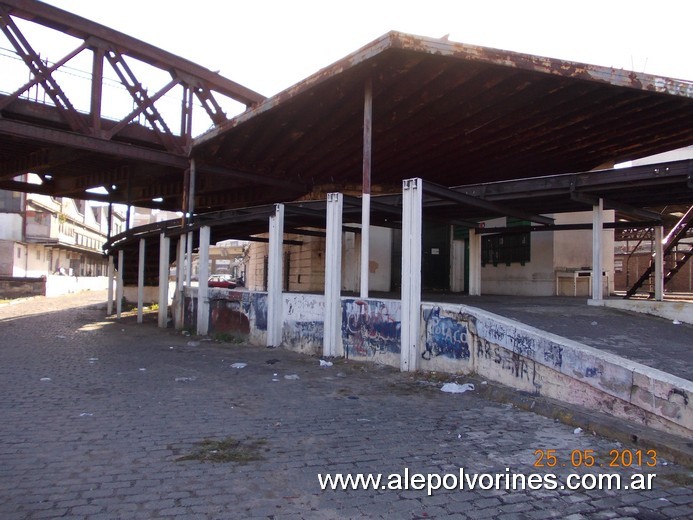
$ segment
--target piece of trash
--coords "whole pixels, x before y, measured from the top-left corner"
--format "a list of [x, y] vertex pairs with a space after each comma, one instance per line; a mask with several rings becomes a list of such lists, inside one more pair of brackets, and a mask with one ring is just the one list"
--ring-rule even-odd
[[95, 363], [94, 362], [98, 361], [98, 358], [90, 358], [87, 360], [91, 363]]
[[47, 377], [42, 377], [44, 378], [40, 378], [40, 381], [51, 381], [51, 378]]
[[462, 437], [461, 433], [460, 435], [459, 433], [457, 437], [459, 438], [457, 439], [459, 439], [463, 438]]
[[578, 435], [582, 433], [583, 432], [582, 428], [578, 427], [576, 428], [575, 428], [573, 433], [576, 435]]
[[171, 346], [170, 345], [169, 350], [173, 350], [174, 348], [175, 347]]
[[357, 422], [370, 422], [370, 419], [364, 418], [359, 418], [358, 417]]
[[248, 365], [245, 363], [240, 362], [236, 363], [233, 363], [231, 366], [232, 368], [241, 369], [246, 367]]
[[483, 385], [487, 385], [488, 383], [487, 381], [483, 381], [479, 384]]
[[80, 414], [80, 418], [81, 417], [93, 416], [93, 413], [84, 412]]
[[146, 371], [146, 368], [139, 368], [139, 371]]
[[266, 364], [272, 365], [280, 361], [279, 359], [270, 359], [266, 361]]
[[275, 382], [279, 382], [279, 379], [277, 378], [273, 378], [272, 381]]
[[190, 336], [190, 332], [185, 330], [180, 333], [184, 336]]
[[301, 378], [296, 374], [290, 374], [288, 375], [284, 375], [284, 379], [289, 380], [298, 380]]
[[441, 391], [449, 393], [463, 393], [468, 391], [472, 391], [475, 389], [474, 385], [470, 383], [466, 383], [461, 385], [456, 383], [445, 383], [441, 389]]
[[338, 372], [336, 375], [337, 377], [344, 378], [346, 377], [346, 374], [343, 372]]
[[189, 341], [187, 344], [187, 346], [192, 347], [196, 347], [200, 345], [200, 342], [198, 341]]
[[679, 320], [675, 319], [674, 319], [672, 323], [675, 325], [679, 325], [682, 323]]
[[194, 377], [176, 377], [175, 380], [177, 382], [190, 382], [195, 381], [196, 378]]
[[591, 325], [595, 326], [599, 324], [598, 323], [597, 321], [593, 321], [592, 320]]
[[333, 366], [333, 364], [332, 362], [321, 359], [320, 360], [320, 366], [323, 367], [329, 367]]

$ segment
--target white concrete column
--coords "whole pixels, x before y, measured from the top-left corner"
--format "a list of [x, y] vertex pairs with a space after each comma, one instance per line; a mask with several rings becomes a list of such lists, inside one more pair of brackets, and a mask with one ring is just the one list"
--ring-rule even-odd
[[160, 233], [160, 240], [159, 265], [159, 282], [158, 313], [158, 326], [161, 328], [166, 328], [168, 319], [168, 300], [170, 251], [170, 238], [166, 237], [164, 233]]
[[468, 295], [478, 296], [481, 295], [481, 235], [477, 234], [475, 229], [469, 228], [469, 288]]
[[284, 204], [275, 204], [275, 214], [269, 218], [269, 240], [268, 263], [268, 282], [267, 329], [267, 346], [271, 347], [280, 346], [282, 339], [282, 303], [283, 299], [282, 292], [283, 248], [284, 208]]
[[197, 309], [197, 335], [204, 335], [208, 334], [210, 313], [209, 308], [208, 287], [207, 280], [209, 276], [209, 257], [210, 235], [210, 226], [204, 226], [200, 229], [199, 240], [199, 251], [198, 262], [199, 274]]
[[121, 248], [118, 252], [118, 263], [116, 285], [116, 314], [117, 318], [121, 318], [122, 311], [123, 289], [123, 272], [124, 256], [124, 252]]
[[422, 179], [417, 178], [403, 180], [402, 247], [401, 300], [401, 371], [416, 371], [418, 365], [419, 351], [418, 347], [420, 331], [421, 293], [422, 221], [422, 194], [423, 190]]
[[107, 295], [107, 315], [111, 315], [113, 312], [114, 286], [114, 281], [115, 271], [114, 260], [113, 255], [108, 255], [108, 269], [107, 274], [108, 278]]
[[599, 301], [603, 300], [603, 284], [602, 273], [603, 271], [602, 260], [603, 217], [603, 199], [599, 198], [598, 204], [593, 206], [592, 253], [592, 276], [591, 299], [595, 301]]
[[655, 237], [654, 242], [654, 258], [655, 270], [654, 285], [655, 301], [663, 301], [664, 293], [664, 267], [663, 226], [654, 226]]
[[343, 197], [341, 193], [327, 193], [326, 233], [325, 274], [325, 313], [323, 347], [323, 356], [343, 356], [343, 348], [341, 338], [341, 298], [342, 246], [342, 223]]
[[145, 239], [141, 238], [139, 241], [139, 252], [138, 275], [138, 291], [137, 314], [137, 323], [143, 323], [143, 308], [144, 286], [145, 255]]
[[177, 267], [176, 272], [176, 294], [174, 300], [174, 326], [176, 330], [182, 330], [184, 327], [184, 314], [185, 294], [184, 278], [185, 268], [186, 246], [186, 235], [184, 234], [179, 235], [176, 263]]
[[365, 81], [364, 92], [363, 144], [362, 181], [362, 202], [361, 241], [360, 284], [360, 296], [363, 300], [368, 298], [369, 288], [370, 239], [370, 206], [371, 184], [372, 136], [373, 112], [373, 91], [371, 77]]
[[190, 288], [192, 279], [193, 249], [193, 233], [188, 231], [186, 243], [187, 247], [186, 249], [185, 266], [185, 286]]

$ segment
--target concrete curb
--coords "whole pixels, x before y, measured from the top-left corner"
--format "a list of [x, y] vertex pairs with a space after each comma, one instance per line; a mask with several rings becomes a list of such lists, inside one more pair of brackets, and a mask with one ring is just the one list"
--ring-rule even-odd
[[520, 409], [533, 412], [546, 417], [555, 419], [565, 424], [581, 428], [586, 432], [591, 432], [620, 442], [634, 449], [653, 449], [657, 451], [658, 456], [689, 468], [693, 468], [693, 440], [669, 434], [575, 405], [568, 405], [550, 398], [528, 394], [475, 377], [464, 376], [464, 382], [472, 382], [475, 386], [475, 395], [501, 403], [508, 403]]

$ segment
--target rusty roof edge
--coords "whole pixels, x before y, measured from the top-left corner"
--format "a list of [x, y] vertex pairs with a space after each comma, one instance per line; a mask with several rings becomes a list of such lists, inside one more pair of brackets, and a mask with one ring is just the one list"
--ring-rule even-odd
[[603, 66], [579, 63], [577, 62], [498, 49], [403, 33], [394, 32], [390, 33], [392, 47], [401, 49], [451, 57], [459, 59], [486, 63], [564, 77], [581, 79], [642, 90], [689, 98], [693, 98], [693, 80], [677, 79]]
[[491, 64], [563, 77], [590, 81], [612, 85], [688, 98], [693, 98], [693, 81], [677, 79], [602, 66], [586, 64], [570, 61], [474, 45], [394, 31], [391, 31], [294, 85], [263, 101], [235, 117], [199, 136], [193, 142], [193, 149], [213, 139], [227, 130], [235, 127], [328, 80], [373, 58], [387, 49], [398, 49], [451, 57], [457, 59]]
[[355, 67], [375, 57], [392, 46], [393, 39], [401, 33], [390, 31], [343, 58], [319, 70], [305, 79], [270, 97], [233, 118], [219, 125], [194, 139], [193, 148], [212, 140], [220, 134], [278, 106], [282, 103], [322, 83], [339, 74]]

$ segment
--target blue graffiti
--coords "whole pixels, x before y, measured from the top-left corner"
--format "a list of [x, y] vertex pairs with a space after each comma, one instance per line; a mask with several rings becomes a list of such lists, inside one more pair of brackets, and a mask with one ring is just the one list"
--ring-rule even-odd
[[346, 353], [359, 356], [373, 356], [379, 353], [389, 352], [396, 354], [400, 354], [401, 323], [393, 318], [385, 302], [357, 300], [344, 300], [342, 308], [342, 337]]
[[433, 357], [442, 356], [448, 357], [454, 359], [470, 359], [470, 354], [467, 324], [448, 317], [440, 317], [440, 307], [435, 307], [428, 311], [424, 311], [425, 331], [425, 350], [422, 354], [423, 359], [429, 360]]
[[255, 325], [258, 330], [267, 331], [267, 294], [254, 294], [253, 301], [253, 306], [255, 321]]

